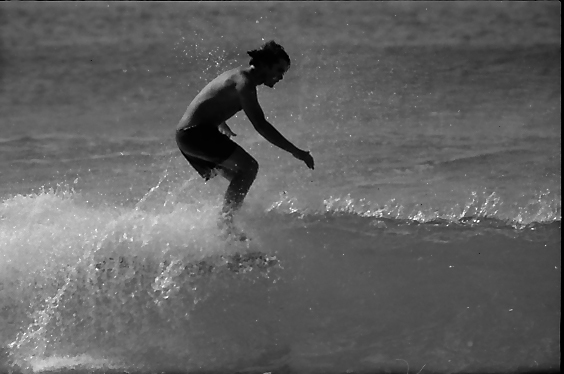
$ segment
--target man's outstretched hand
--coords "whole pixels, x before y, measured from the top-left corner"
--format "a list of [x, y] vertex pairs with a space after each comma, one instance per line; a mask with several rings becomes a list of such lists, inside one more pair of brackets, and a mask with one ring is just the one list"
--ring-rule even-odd
[[314, 168], [314, 160], [310, 153], [310, 152], [300, 150], [300, 151], [293, 155], [295, 157], [303, 161], [309, 168], [313, 170]]

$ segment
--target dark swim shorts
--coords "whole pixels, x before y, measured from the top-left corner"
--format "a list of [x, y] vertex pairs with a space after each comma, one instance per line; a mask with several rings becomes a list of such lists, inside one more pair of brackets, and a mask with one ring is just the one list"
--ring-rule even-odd
[[206, 181], [215, 175], [214, 171], [220, 164], [231, 156], [235, 150], [237, 146], [229, 137], [219, 132], [219, 128], [212, 126], [197, 126], [192, 128], [177, 130], [176, 135], [177, 145], [184, 156], [187, 160]]

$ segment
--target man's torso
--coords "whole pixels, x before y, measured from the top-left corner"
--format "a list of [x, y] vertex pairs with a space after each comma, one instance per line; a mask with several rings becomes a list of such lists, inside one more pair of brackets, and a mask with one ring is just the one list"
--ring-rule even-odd
[[242, 109], [239, 97], [239, 90], [242, 85], [246, 84], [248, 79], [245, 74], [242, 68], [237, 68], [221, 74], [207, 85], [202, 90], [193, 100], [188, 107], [177, 127], [177, 130], [199, 126], [218, 126], [230, 118]]

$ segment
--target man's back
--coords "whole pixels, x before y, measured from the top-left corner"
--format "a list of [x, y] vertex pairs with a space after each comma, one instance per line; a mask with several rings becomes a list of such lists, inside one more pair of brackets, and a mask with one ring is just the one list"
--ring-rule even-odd
[[250, 83], [245, 68], [236, 68], [223, 73], [217, 77], [204, 87], [200, 93], [195, 97], [188, 107], [177, 127], [177, 130], [198, 126], [218, 126], [226, 121], [236, 113], [242, 109], [239, 94], [241, 88]]

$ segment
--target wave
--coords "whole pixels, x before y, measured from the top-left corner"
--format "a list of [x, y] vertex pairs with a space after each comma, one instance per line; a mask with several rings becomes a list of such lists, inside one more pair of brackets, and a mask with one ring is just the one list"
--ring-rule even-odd
[[415, 224], [427, 223], [436, 224], [471, 224], [477, 226], [484, 225], [492, 227], [531, 228], [537, 225], [550, 224], [561, 221], [561, 196], [546, 189], [532, 197], [524, 204], [506, 202], [497, 192], [472, 192], [466, 201], [447, 205], [439, 205], [435, 206], [425, 203], [400, 201], [400, 199], [393, 199], [383, 204], [362, 199], [353, 198], [349, 195], [325, 198], [321, 205], [313, 209], [309, 207], [295, 197], [290, 197], [282, 194], [279, 200], [272, 204], [269, 209], [290, 213], [302, 212], [304, 214], [340, 214], [344, 213], [371, 218], [384, 218], [401, 224], [409, 222]]
[[[275, 310], [293, 300], [295, 310], [300, 310], [313, 300], [318, 304], [342, 291], [341, 300], [352, 294], [380, 288], [395, 289], [398, 271], [405, 280], [416, 276], [417, 264], [428, 263], [438, 268], [429, 271], [428, 276], [442, 268], [461, 267], [476, 260], [470, 255], [482, 252], [499, 259], [533, 246], [556, 248], [560, 242], [559, 202], [547, 193], [541, 196], [546, 212], [535, 205], [536, 214], [526, 208], [529, 220], [503, 219], [493, 213], [498, 204], [494, 195], [482, 200], [476, 195], [472, 203], [438, 213], [410, 210], [394, 202], [381, 206], [347, 198], [326, 198], [321, 209], [299, 208], [298, 199], [284, 196], [267, 208], [250, 204], [241, 212], [237, 223], [253, 239], [249, 242], [234, 242], [223, 237], [216, 223], [221, 201], [201, 198], [182, 202], [168, 192], [164, 203], [152, 191], [134, 207], [92, 206], [69, 187], [7, 198], [0, 207], [0, 300], [9, 317], [0, 322], [1, 346], [8, 347], [11, 359], [23, 369], [39, 370], [53, 360], [69, 365], [76, 361], [88, 366], [105, 364], [110, 367], [151, 369], [171, 367], [215, 369], [266, 365], [288, 355], [287, 349], [275, 342], [287, 339], [286, 333], [271, 330], [283, 317]], [[342, 337], [319, 348], [315, 355], [330, 355], [342, 351]], [[344, 326], [351, 316], [334, 315], [329, 318]], [[297, 318], [296, 325], [286, 320], [295, 335], [304, 329]], [[378, 286], [365, 277], [378, 267]], [[360, 323], [374, 324], [360, 313]]]

